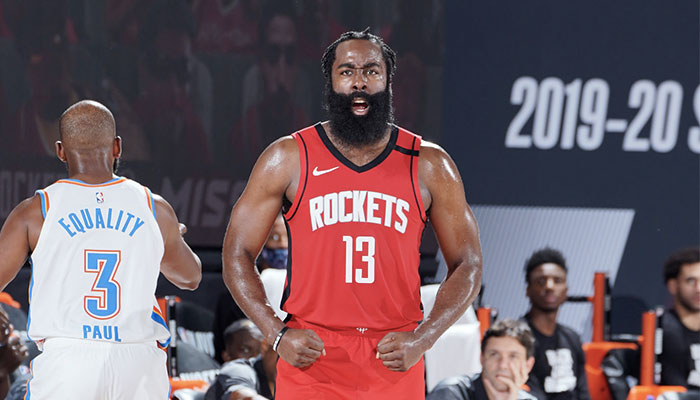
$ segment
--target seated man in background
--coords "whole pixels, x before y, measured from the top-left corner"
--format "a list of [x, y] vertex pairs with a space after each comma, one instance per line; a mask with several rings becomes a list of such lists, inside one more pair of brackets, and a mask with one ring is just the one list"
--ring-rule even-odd
[[226, 362], [242, 358], [251, 358], [259, 356], [261, 352], [261, 342], [263, 338], [262, 334], [255, 324], [247, 319], [241, 319], [228, 326], [224, 332], [225, 348], [221, 355], [222, 359]]
[[531, 393], [542, 400], [590, 400], [585, 371], [585, 358], [579, 336], [570, 328], [556, 322], [559, 307], [567, 300], [567, 271], [566, 262], [561, 252], [548, 248], [535, 251], [526, 263], [525, 270], [527, 287], [526, 293], [531, 303], [531, 308], [524, 318], [532, 330], [535, 340], [535, 364], [527, 384], [531, 389]]
[[662, 318], [663, 336], [662, 351], [658, 359], [662, 367], [660, 384], [667, 385], [683, 386], [692, 390], [700, 390], [700, 248], [694, 247], [679, 251], [671, 255], [664, 265], [664, 278], [668, 291], [673, 297], [673, 307], [665, 312]]
[[472, 377], [461, 376], [446, 379], [440, 382], [428, 396], [426, 400], [532, 400], [536, 398], [520, 388], [526, 381], [535, 361], [533, 357], [534, 347], [534, 338], [528, 326], [523, 321], [507, 320], [499, 320], [485, 332], [481, 345], [481, 355], [482, 373]]
[[244, 348], [252, 349], [256, 344], [259, 351], [256, 358], [248, 358], [230, 359], [223, 365], [220, 372], [205, 394], [205, 400], [236, 400], [245, 399], [257, 400], [272, 399], [275, 388], [277, 353], [273, 350], [271, 345], [264, 341], [262, 335], [256, 326], [250, 320], [239, 320], [226, 329], [226, 349], [221, 356], [225, 359], [238, 355], [251, 353]]

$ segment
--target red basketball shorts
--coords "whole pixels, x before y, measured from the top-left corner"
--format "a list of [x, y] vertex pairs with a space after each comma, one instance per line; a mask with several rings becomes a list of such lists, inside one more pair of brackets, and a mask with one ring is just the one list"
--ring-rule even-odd
[[296, 329], [313, 329], [323, 341], [326, 353], [310, 366], [302, 369], [293, 367], [280, 358], [277, 363], [276, 400], [341, 399], [346, 400], [425, 399], [424, 366], [423, 358], [406, 372], [395, 372], [388, 369], [376, 357], [377, 345], [387, 332], [373, 332], [367, 331], [363, 333], [350, 331], [338, 332], [305, 323], [294, 318], [287, 326]]

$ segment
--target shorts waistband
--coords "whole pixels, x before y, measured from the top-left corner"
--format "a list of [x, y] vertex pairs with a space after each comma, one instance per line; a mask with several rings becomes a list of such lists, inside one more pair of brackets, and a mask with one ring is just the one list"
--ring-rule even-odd
[[384, 329], [380, 330], [376, 329], [361, 327], [329, 327], [305, 321], [297, 317], [293, 317], [287, 322], [287, 326], [294, 329], [311, 329], [315, 331], [321, 331], [346, 336], [375, 337], [381, 338], [391, 332], [413, 331], [418, 325], [418, 323], [412, 323], [399, 327], [388, 329]]
[[139, 342], [134, 342], [118, 343], [106, 341], [91, 340], [75, 338], [57, 337], [52, 337], [41, 340], [42, 347], [50, 346], [51, 347], [57, 347], [80, 346], [92, 348], [106, 348], [114, 346], [145, 346], [158, 348], [157, 341]]

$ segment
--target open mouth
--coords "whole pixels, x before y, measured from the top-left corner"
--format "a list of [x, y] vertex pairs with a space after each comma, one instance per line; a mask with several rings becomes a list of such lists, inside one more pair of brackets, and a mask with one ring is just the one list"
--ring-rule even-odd
[[369, 108], [369, 104], [365, 99], [361, 98], [357, 97], [359, 98], [354, 98], [352, 102], [352, 110], [355, 115], [362, 115], [366, 114]]

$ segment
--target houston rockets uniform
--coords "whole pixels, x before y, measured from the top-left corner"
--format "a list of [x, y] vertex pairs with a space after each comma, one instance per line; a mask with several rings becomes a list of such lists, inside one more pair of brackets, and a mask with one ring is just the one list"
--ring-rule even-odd
[[313, 329], [324, 342], [327, 355], [321, 357], [308, 368], [296, 369], [280, 359], [278, 363], [277, 398], [411, 399], [424, 397], [424, 373], [422, 360], [405, 373], [390, 372], [376, 357], [376, 345], [388, 332], [413, 330], [423, 318], [420, 299], [419, 246], [426, 218], [418, 184], [417, 167], [421, 138], [394, 125], [387, 147], [376, 159], [364, 166], [358, 166], [349, 161], [333, 146], [321, 125], [317, 124], [293, 134], [299, 148], [301, 166], [299, 184], [294, 200], [284, 215], [288, 226], [290, 254], [282, 307], [290, 315], [287, 323], [289, 327]]
[[170, 336], [154, 295], [164, 249], [163, 239], [156, 220], [152, 195], [148, 189], [126, 178], [117, 178], [102, 184], [93, 185], [72, 179], [60, 180], [43, 190], [36, 191], [41, 199], [44, 221], [36, 247], [31, 257], [32, 271], [28, 328], [28, 336], [44, 350], [32, 363], [33, 376], [28, 385], [28, 398], [70, 398], [101, 399], [122, 398], [165, 399], [169, 391], [164, 352], [157, 347], [169, 344]]

